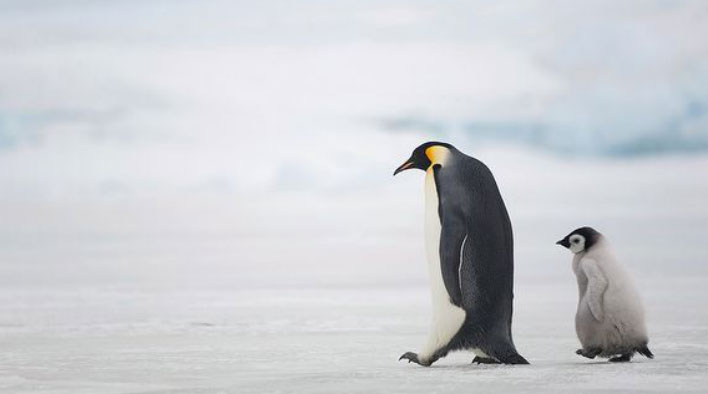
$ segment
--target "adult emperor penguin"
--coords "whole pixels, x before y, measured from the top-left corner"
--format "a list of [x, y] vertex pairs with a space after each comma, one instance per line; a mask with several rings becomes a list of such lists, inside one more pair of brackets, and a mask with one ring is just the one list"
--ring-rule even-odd
[[572, 262], [579, 289], [579, 300], [575, 321], [577, 334], [583, 349], [576, 350], [576, 354], [592, 359], [597, 356], [607, 358], [614, 362], [628, 362], [636, 352], [653, 359], [653, 353], [647, 348], [648, 338], [645, 323], [644, 310], [638, 293], [627, 274], [617, 260], [605, 237], [601, 233], [590, 227], [580, 227], [556, 243], [575, 253]]
[[433, 305], [432, 329], [427, 344], [420, 353], [408, 352], [399, 357], [426, 367], [455, 350], [470, 349], [476, 354], [475, 363], [529, 364], [515, 349], [511, 333], [513, 289], [513, 239], [510, 219], [494, 178], [488, 167], [480, 161], [464, 154], [450, 144], [438, 142], [428, 142], [416, 148], [409, 159], [394, 171], [394, 175], [408, 169], [419, 169], [425, 171], [425, 236]]

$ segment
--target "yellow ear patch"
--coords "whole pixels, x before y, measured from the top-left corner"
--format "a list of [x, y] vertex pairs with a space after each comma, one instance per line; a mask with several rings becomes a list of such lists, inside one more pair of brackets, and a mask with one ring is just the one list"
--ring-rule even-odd
[[437, 145], [429, 147], [425, 151], [426, 155], [429, 159], [431, 161], [431, 165], [439, 164], [444, 165], [448, 156], [450, 152], [449, 152], [448, 148], [441, 146]]

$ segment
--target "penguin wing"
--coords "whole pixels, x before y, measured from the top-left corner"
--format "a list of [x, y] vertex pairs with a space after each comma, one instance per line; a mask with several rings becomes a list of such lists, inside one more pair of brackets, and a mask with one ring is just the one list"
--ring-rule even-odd
[[440, 240], [440, 260], [442, 277], [448, 294], [450, 298], [451, 303], [458, 306], [462, 306], [462, 294], [460, 281], [461, 258], [466, 238], [466, 229], [463, 222], [446, 217], [442, 226]]
[[581, 267], [583, 271], [588, 279], [588, 283], [586, 292], [584, 298], [592, 314], [596, 320], [601, 321], [604, 319], [603, 301], [603, 295], [607, 287], [608, 283], [602, 271], [599, 267], [597, 262], [592, 259], [586, 258], [581, 261]]
[[[473, 309], [479, 314], [487, 314], [495, 302], [503, 303], [506, 298], [510, 306], [512, 292], [513, 262], [513, 239], [508, 214], [491, 171], [482, 163], [470, 157], [447, 169], [433, 168], [440, 201], [441, 232], [440, 247], [441, 270], [445, 286], [452, 303], [465, 309]], [[494, 301], [489, 302], [489, 296]]]

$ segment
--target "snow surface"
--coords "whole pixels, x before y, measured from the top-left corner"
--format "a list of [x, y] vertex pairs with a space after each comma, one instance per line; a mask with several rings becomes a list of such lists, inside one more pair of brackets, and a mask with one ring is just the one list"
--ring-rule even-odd
[[533, 363], [529, 366], [470, 366], [472, 353], [456, 353], [427, 368], [396, 361], [401, 352], [418, 349], [427, 336], [427, 288], [368, 289], [201, 290], [143, 291], [116, 288], [39, 291], [2, 291], [2, 321], [0, 341], [0, 391], [10, 393], [357, 393], [384, 392], [419, 393], [476, 392], [561, 393], [576, 392], [706, 392], [708, 357], [705, 278], [681, 279], [643, 283], [651, 306], [650, 325], [654, 360], [638, 358], [629, 365], [585, 360], [574, 354], [577, 345], [572, 326], [574, 291], [570, 278], [563, 283], [521, 283], [517, 288], [515, 331], [518, 349]]
[[[669, 157], [635, 161], [573, 161], [508, 150], [478, 152], [494, 168], [514, 222], [516, 244], [515, 341], [520, 352], [533, 363], [529, 366], [470, 366], [471, 353], [454, 353], [428, 369], [396, 360], [403, 352], [419, 350], [427, 337], [430, 309], [423, 249], [422, 174], [414, 172], [390, 178], [387, 186], [337, 194], [289, 194], [290, 199], [254, 201], [231, 195], [153, 200], [5, 201], [0, 207], [0, 392], [12, 393], [390, 393], [507, 392], [532, 393], [605, 392], [705, 393], [708, 383], [708, 285], [706, 235], [708, 186], [703, 177], [708, 159], [700, 157]], [[573, 327], [576, 293], [570, 254], [553, 243], [573, 228], [588, 223], [607, 233], [638, 285], [647, 305], [650, 345], [657, 359], [636, 358], [630, 365], [584, 360], [573, 353], [578, 346]]]

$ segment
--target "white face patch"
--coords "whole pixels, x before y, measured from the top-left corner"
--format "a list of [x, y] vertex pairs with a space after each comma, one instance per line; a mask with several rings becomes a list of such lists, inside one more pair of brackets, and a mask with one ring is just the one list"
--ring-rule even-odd
[[569, 242], [570, 244], [569, 248], [572, 252], [577, 254], [578, 253], [582, 252], [585, 248], [585, 243], [586, 241], [584, 236], [578, 234], [574, 234], [569, 238]]

